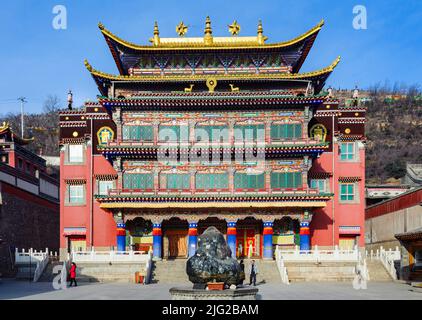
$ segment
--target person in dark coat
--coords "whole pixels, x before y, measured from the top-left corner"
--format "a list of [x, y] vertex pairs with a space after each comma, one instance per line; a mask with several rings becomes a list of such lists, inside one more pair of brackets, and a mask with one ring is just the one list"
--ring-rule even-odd
[[259, 272], [258, 269], [257, 265], [255, 264], [255, 260], [252, 260], [252, 262], [248, 271], [250, 272], [248, 272], [250, 275], [250, 282], [249, 286], [250, 285], [254, 284], [252, 285], [256, 286], [256, 277]]
[[72, 263], [69, 274], [70, 276], [70, 286], [71, 288], [74, 282], [75, 286], [76, 287], [77, 287], [76, 276], [76, 271], [77, 267], [75, 263]]
[[245, 279], [245, 267], [243, 259], [239, 261], [241, 262], [239, 263], [241, 271], [241, 283], [239, 284], [243, 284], [243, 283]]

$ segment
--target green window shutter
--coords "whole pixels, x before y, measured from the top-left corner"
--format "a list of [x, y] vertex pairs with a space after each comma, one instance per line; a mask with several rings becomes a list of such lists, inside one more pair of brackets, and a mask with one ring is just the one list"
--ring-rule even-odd
[[295, 132], [294, 137], [297, 138], [301, 138], [302, 136], [302, 125], [300, 124], [296, 124], [295, 127]]
[[123, 188], [126, 189], [131, 189], [131, 184], [130, 175], [128, 174], [124, 174], [123, 177]]
[[271, 134], [271, 139], [279, 139], [279, 126], [277, 125], [272, 125], [271, 128], [270, 132]]
[[123, 140], [130, 140], [130, 127], [128, 126], [123, 126]]
[[265, 174], [260, 174], [258, 177], [258, 183], [257, 187], [258, 189], [262, 189], [265, 188]]
[[301, 187], [302, 185], [302, 173], [300, 172], [295, 172], [294, 175], [294, 187], [297, 188]]

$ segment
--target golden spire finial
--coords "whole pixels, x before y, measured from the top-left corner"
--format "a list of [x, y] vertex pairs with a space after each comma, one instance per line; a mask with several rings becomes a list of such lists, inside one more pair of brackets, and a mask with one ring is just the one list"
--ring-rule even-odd
[[205, 44], [207, 45], [211, 45], [213, 42], [212, 30], [211, 25], [211, 20], [209, 16], [207, 16], [206, 20], [206, 24], [204, 34], [205, 34], [204, 39]]
[[153, 41], [152, 41], [154, 45], [154, 46], [158, 46], [160, 43], [159, 30], [157, 21], [155, 21], [154, 26], [154, 32]]
[[265, 44], [265, 42], [268, 38], [263, 35], [263, 29], [262, 22], [263, 21], [259, 20], [258, 29], [258, 33], [257, 31], [258, 37], [257, 35], [258, 43], [261, 45]]

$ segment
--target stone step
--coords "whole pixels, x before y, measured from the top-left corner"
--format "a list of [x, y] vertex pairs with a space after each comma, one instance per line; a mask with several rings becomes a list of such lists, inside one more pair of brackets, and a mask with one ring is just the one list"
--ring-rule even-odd
[[304, 282], [315, 281], [319, 282], [326, 281], [337, 281], [341, 282], [346, 281], [353, 281], [355, 274], [355, 263], [345, 262], [325, 262], [321, 263], [309, 262], [288, 262], [284, 264], [286, 265], [288, 277], [291, 282]]
[[386, 282], [391, 281], [393, 280], [383, 265], [381, 261], [377, 260], [369, 260], [371, 261], [367, 261], [367, 265], [370, 281], [381, 282]]

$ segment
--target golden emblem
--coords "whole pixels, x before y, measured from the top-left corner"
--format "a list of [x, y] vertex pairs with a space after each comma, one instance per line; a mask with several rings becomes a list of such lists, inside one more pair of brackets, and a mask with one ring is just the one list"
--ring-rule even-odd
[[181, 23], [177, 25], [176, 30], [177, 34], [182, 37], [186, 35], [188, 31], [188, 27], [185, 25], [183, 21], [181, 22], [179, 22]]
[[319, 141], [320, 142], [325, 142], [326, 140], [327, 134], [327, 130], [325, 126], [321, 124], [315, 124], [310, 130], [311, 137], [315, 140]]
[[206, 82], [206, 84], [209, 90], [209, 92], [214, 92], [217, 85], [217, 79], [215, 78], [208, 78]]
[[240, 34], [241, 28], [239, 24], [238, 24], [236, 20], [232, 23], [232, 24], [228, 26], [229, 28], [229, 32], [233, 35], [231, 36], [236, 36]]
[[99, 129], [97, 133], [98, 143], [101, 145], [106, 145], [108, 142], [113, 140], [114, 138], [114, 131], [109, 127], [103, 127]]

